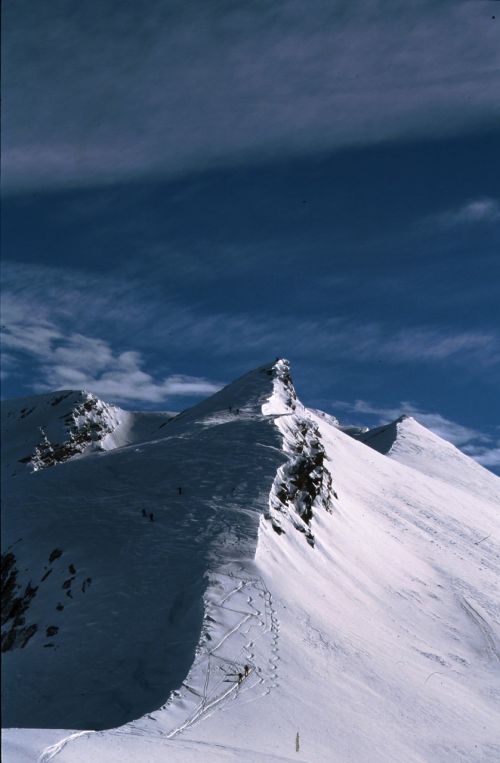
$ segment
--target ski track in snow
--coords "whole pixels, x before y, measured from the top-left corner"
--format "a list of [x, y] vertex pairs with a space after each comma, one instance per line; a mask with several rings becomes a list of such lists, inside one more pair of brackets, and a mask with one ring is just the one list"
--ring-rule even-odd
[[86, 731], [82, 731], [74, 733], [64, 738], [58, 742], [50, 746], [43, 750], [38, 760], [38, 763], [47, 763], [58, 755], [66, 746], [68, 744], [77, 739], [87, 735], [91, 735], [97, 733], [97, 732], [90, 730]]
[[[200, 652], [191, 672], [195, 672], [204, 664], [202, 684], [197, 689], [188, 675], [181, 689], [200, 701], [186, 719], [168, 731], [159, 727], [153, 732], [139, 729], [135, 721], [120, 728], [108, 731], [107, 734], [122, 736], [138, 736], [153, 735], [172, 739], [210, 716], [215, 712], [224, 711], [229, 702], [238, 701], [239, 706], [256, 701], [277, 687], [279, 652], [279, 623], [270, 593], [262, 578], [248, 576], [243, 566], [234, 571], [225, 572], [221, 571], [214, 574], [212, 588], [225, 578], [237, 582], [219, 601], [211, 603], [211, 617], [215, 612], [236, 614], [241, 616], [236, 623], [222, 632], [213, 646]], [[86, 735], [102, 733], [93, 731], [82, 731], [70, 735], [43, 750], [39, 758], [39, 763], [49, 763], [69, 744]], [[267, 654], [267, 665], [261, 666], [254, 663], [256, 644], [265, 637], [271, 638], [268, 647], [264, 650]], [[245, 664], [249, 665], [250, 671], [239, 685], [236, 675], [242, 671]], [[240, 647], [233, 648], [230, 642], [239, 636], [244, 637], [245, 643]], [[231, 654], [229, 658], [218, 652], [224, 647]], [[261, 610], [253, 603], [260, 598], [264, 604]], [[151, 720], [158, 720], [156, 712], [146, 715]], [[176, 702], [175, 698], [167, 706], [173, 709]], [[223, 688], [228, 680], [231, 686]], [[241, 605], [249, 607], [252, 611], [248, 611]], [[221, 675], [215, 673], [220, 667]]]
[[[269, 693], [277, 685], [278, 669], [278, 643], [279, 625], [275, 610], [272, 605], [272, 597], [262, 579], [249, 577], [241, 579], [239, 583], [223, 596], [216, 606], [220, 610], [242, 615], [241, 619], [221, 635], [217, 643], [200, 656], [200, 660], [206, 660], [205, 675], [200, 702], [193, 712], [184, 722], [170, 730], [165, 736], [171, 739], [217, 711], [223, 710], [229, 700], [233, 701], [250, 692], [255, 695], [245, 700], [244, 704], [255, 701]], [[267, 671], [253, 663], [255, 655], [254, 649], [256, 641], [271, 633], [271, 648]], [[244, 589], [252, 591], [264, 600], [264, 613], [254, 605], [254, 597], [250, 593], [245, 599], [245, 603], [254, 610], [250, 612], [226, 604], [239, 595]], [[216, 653], [233, 637], [239, 634], [251, 638], [229, 659]], [[212, 680], [214, 662], [223, 663], [222, 676]], [[239, 684], [235, 676], [243, 671], [243, 664], [249, 665], [251, 671]], [[229, 680], [233, 685], [222, 691], [222, 684]], [[235, 573], [223, 573], [231, 579], [235, 578]], [[248, 629], [243, 630], [245, 625], [251, 623]], [[244, 574], [244, 570], [240, 567], [239, 574]], [[253, 692], [255, 688], [260, 689], [257, 693]], [[257, 674], [257, 680], [251, 677]]]

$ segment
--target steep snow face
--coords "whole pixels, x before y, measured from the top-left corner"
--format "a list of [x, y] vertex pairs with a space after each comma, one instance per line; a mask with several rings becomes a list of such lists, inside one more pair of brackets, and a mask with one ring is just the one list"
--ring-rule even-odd
[[402, 416], [390, 424], [370, 430], [357, 436], [358, 439], [377, 451], [390, 457], [425, 474], [483, 496], [488, 500], [499, 501], [499, 486], [497, 477], [449, 443], [423, 426], [412, 417]]
[[330, 414], [328, 414], [320, 410], [316, 409], [308, 408], [309, 412], [313, 414], [317, 417], [335, 427], [344, 430], [338, 418]]
[[[454, 450], [422, 428], [413, 431], [420, 447], [411, 466], [366, 447], [296, 400], [287, 364], [281, 361], [253, 372], [169, 423], [162, 439], [82, 459], [17, 480], [15, 503], [24, 517], [23, 531], [39, 521], [25, 554], [16, 563], [22, 572], [43, 537], [57, 537], [64, 554], [52, 563], [51, 581], [58, 563], [67, 564], [78, 553], [71, 593], [76, 594], [75, 577], [93, 567], [92, 585], [78, 601], [67, 600], [69, 617], [48, 648], [43, 630], [6, 655], [8, 668], [30, 683], [31, 693], [44, 691], [59, 723], [62, 704], [79, 722], [102, 710], [108, 721], [113, 702], [129, 703], [128, 718], [143, 707], [151, 710], [118, 728], [100, 732], [61, 732], [59, 738], [15, 728], [5, 734], [5, 757], [11, 763], [32, 760], [84, 763], [93, 759], [103, 762], [204, 763], [299, 760], [311, 763], [474, 763], [499, 761], [500, 651], [498, 584], [500, 570], [498, 478], [479, 467], [474, 480], [458, 486], [449, 475], [459, 471]], [[42, 523], [37, 495], [54, 500], [62, 474], [68, 474], [64, 511], [43, 502], [41, 514], [71, 523], [66, 533], [60, 522]], [[28, 613], [44, 625], [51, 598], [41, 584]], [[92, 678], [84, 686], [74, 664], [88, 666]], [[100, 635], [114, 616], [119, 620], [109, 640]], [[40, 712], [28, 691], [22, 698], [31, 713]], [[32, 670], [46, 671], [43, 685], [32, 680]], [[143, 506], [155, 512], [155, 523], [140, 515]], [[441, 461], [439, 475], [431, 473], [438, 453]], [[79, 646], [96, 638], [100, 649]], [[40, 492], [18, 488], [31, 482]]]
[[165, 425], [175, 414], [169, 413], [131, 413], [103, 402], [94, 395], [84, 391], [61, 390], [57, 392], [1, 402], [2, 469], [4, 478], [42, 469], [53, 466], [78, 456], [100, 451], [106, 451], [134, 442], [150, 438], [158, 428]]
[[[492, 475], [496, 488], [495, 497], [486, 498], [491, 474], [483, 469], [484, 484], [471, 483], [468, 491], [422, 473], [372, 451], [312, 414], [312, 420], [317, 424], [338, 499], [333, 502], [333, 514], [316, 512], [310, 524], [316, 539], [314, 550], [303, 546], [289, 533], [277, 539], [269, 532], [262, 535], [256, 560], [270, 583], [280, 628], [279, 648], [281, 671], [276, 706], [287, 700], [292, 722], [285, 724], [277, 712], [267, 723], [280, 723], [290, 753], [294, 725], [299, 731], [304, 760], [337, 761], [495, 761], [500, 752], [500, 731], [496, 720], [500, 709], [500, 650], [498, 581], [500, 574], [499, 526], [500, 522], [500, 481]], [[421, 472], [429, 471], [436, 451], [419, 453]], [[454, 450], [442, 450], [450, 455], [450, 469], [454, 469]], [[285, 744], [275, 749], [285, 755]]]
[[368, 432], [369, 428], [365, 426], [364, 427], [349, 425], [346, 426], [341, 424], [338, 418], [330, 414], [328, 414], [320, 410], [309, 408], [308, 410], [318, 418], [336, 428], [358, 439], [362, 439], [359, 436]]

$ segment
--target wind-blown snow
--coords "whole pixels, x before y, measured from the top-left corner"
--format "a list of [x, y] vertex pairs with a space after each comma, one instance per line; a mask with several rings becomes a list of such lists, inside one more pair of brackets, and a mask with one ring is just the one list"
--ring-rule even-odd
[[[69, 732], [16, 729], [5, 731], [4, 754], [8, 761], [139, 761], [299, 761], [343, 763], [498, 761], [500, 754], [499, 538], [500, 480], [412, 420], [395, 425], [387, 456], [350, 437], [324, 415], [305, 409], [296, 397], [285, 360], [256, 370], [168, 423], [142, 443], [81, 457], [7, 480], [4, 542], [15, 555], [21, 594], [28, 582], [38, 589], [29, 599], [21, 629], [34, 622], [38, 627], [23, 649], [19, 643], [5, 653], [7, 720], [10, 725], [67, 727]], [[47, 561], [56, 546], [64, 552], [51, 563]], [[60, 628], [53, 637], [45, 636], [50, 625]]]

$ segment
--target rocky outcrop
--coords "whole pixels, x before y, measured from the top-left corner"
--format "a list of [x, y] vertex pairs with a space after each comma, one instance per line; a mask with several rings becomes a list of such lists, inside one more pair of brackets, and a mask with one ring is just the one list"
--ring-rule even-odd
[[283, 436], [283, 449], [288, 457], [287, 462], [279, 468], [270, 494], [269, 511], [265, 518], [272, 523], [273, 529], [279, 534], [286, 533], [287, 520], [298, 531], [303, 533], [308, 544], [314, 547], [315, 541], [311, 526], [311, 521], [316, 510], [332, 511], [332, 499], [336, 497], [329, 471], [325, 464], [326, 456], [319, 429], [298, 399], [292, 382], [288, 361], [280, 360], [274, 366], [274, 397], [282, 402], [287, 412], [279, 414], [275, 421]]
[[30, 581], [24, 588], [18, 581], [18, 570], [16, 566], [16, 558], [13, 551], [9, 551], [1, 556], [1, 585], [2, 589], [1, 620], [2, 631], [1, 642], [1, 651], [6, 652], [17, 647], [24, 648], [37, 630], [37, 625], [33, 623], [27, 625], [26, 618], [28, 609], [32, 600], [38, 591], [38, 587], [32, 586]]
[[326, 455], [317, 426], [310, 420], [301, 416], [293, 416], [291, 421], [287, 422], [284, 437], [284, 446], [289, 455], [287, 463], [279, 468], [270, 496], [270, 511], [266, 518], [270, 520], [275, 531], [280, 534], [286, 532], [286, 518], [297, 531], [304, 534], [306, 541], [312, 546], [316, 545], [311, 526], [311, 521], [316, 510], [332, 511], [332, 498], [336, 495], [333, 490], [331, 476], [325, 464]]
[[[90, 393], [85, 393], [85, 398], [73, 406], [70, 412], [62, 416], [66, 438], [61, 442], [51, 442], [48, 437], [44, 428], [40, 427], [40, 440], [31, 454], [19, 459], [20, 462], [29, 464], [34, 472], [65, 461], [90, 449], [95, 450], [101, 450], [100, 442], [108, 434], [112, 433], [115, 427], [111, 413], [111, 407], [107, 405]], [[52, 405], [57, 405], [65, 396], [61, 396], [53, 400]]]

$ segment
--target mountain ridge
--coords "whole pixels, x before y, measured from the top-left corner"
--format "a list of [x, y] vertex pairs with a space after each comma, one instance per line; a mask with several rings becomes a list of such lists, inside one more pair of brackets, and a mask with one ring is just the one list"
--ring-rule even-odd
[[[154, 438], [104, 451], [88, 452], [47, 468], [10, 476], [5, 487], [6, 517], [6, 552], [15, 554], [19, 593], [37, 587], [24, 612], [22, 628], [38, 625], [25, 645], [5, 651], [6, 693], [10, 700], [8, 725], [37, 725], [38, 731], [11, 730], [5, 733], [4, 752], [8, 761], [51, 760], [74, 763], [92, 758], [105, 762], [147, 760], [197, 761], [298, 759], [339, 763], [440, 760], [495, 761], [500, 744], [497, 726], [500, 648], [497, 582], [500, 571], [498, 535], [500, 480], [479, 466], [472, 481], [453, 484], [463, 465], [440, 438], [429, 439], [424, 428], [411, 428], [413, 451], [404, 436], [398, 457], [383, 455], [339, 429], [331, 418], [304, 407], [296, 395], [287, 361], [279, 360], [251, 372], [154, 431]], [[425, 443], [432, 441], [441, 455], [441, 474], [433, 473], [436, 450], [426, 456]], [[82, 731], [53, 733], [55, 727]]]

